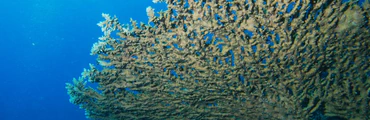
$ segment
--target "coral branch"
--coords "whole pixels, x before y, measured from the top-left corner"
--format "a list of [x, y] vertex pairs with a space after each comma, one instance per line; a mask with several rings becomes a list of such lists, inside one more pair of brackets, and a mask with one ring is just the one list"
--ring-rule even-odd
[[[207, 0], [153, 0], [153, 2], [167, 2], [168, 11], [160, 12], [155, 17], [153, 8], [147, 7], [147, 14], [152, 25], [138, 24], [132, 19], [130, 25], [121, 25], [116, 17], [112, 17], [107, 14], [102, 15], [106, 19], [98, 24], [104, 33], [94, 45], [91, 51], [91, 55], [98, 55], [98, 64], [104, 69], [98, 70], [92, 64], [90, 69], [85, 69], [81, 78], [73, 80], [73, 84], [67, 83], [68, 93], [71, 97], [70, 101], [86, 110], [87, 116], [93, 119], [283, 119], [320, 119], [332, 117], [339, 117], [345, 119], [370, 119], [370, 64], [369, 1], [365, 1], [360, 7], [355, 1], [344, 3], [340, 0]], [[84, 79], [99, 84], [98, 91], [86, 86]], [[112, 33], [116, 33], [120, 38], [111, 37]]]

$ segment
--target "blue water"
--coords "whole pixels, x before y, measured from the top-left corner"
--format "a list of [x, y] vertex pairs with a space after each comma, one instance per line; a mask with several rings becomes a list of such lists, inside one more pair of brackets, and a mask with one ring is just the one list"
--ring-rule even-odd
[[79, 109], [78, 106], [69, 103], [69, 97], [65, 88], [65, 82], [71, 82], [73, 77], [79, 77], [84, 68], [88, 68], [88, 63], [95, 63], [95, 57], [90, 55], [90, 49], [102, 34], [100, 29], [96, 24], [100, 21], [105, 20], [101, 17], [101, 13], [107, 13], [118, 17], [121, 23], [128, 23], [130, 18], [147, 23], [146, 7], [151, 6], [157, 11], [165, 8], [165, 3], [155, 4], [149, 0], [56, 0], [2, 0], [0, 3], [0, 61], [1, 65], [0, 70], [0, 120], [82, 120], [86, 119], [83, 110]]
[[79, 109], [78, 106], [69, 103], [69, 97], [65, 88], [65, 82], [71, 82], [73, 77], [79, 77], [84, 68], [88, 68], [88, 63], [95, 63], [95, 57], [89, 55], [93, 43], [97, 41], [102, 34], [100, 28], [95, 24], [105, 19], [101, 17], [101, 13], [108, 13], [112, 15], [116, 15], [122, 23], [128, 23], [130, 18], [147, 23], [146, 7], [151, 6], [157, 11], [161, 9], [165, 9], [165, 3], [155, 4], [149, 0], [79, 0], [1, 0], [0, 5], [0, 61], [1, 65], [0, 70], [0, 120], [81, 120], [85, 119], [84, 111]]

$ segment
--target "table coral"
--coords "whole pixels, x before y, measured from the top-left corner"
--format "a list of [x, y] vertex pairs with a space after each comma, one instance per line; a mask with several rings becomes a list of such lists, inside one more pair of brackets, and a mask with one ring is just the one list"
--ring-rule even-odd
[[[166, 0], [168, 10], [154, 15], [154, 8], [148, 7], [149, 24], [144, 24], [131, 20], [131, 25], [120, 24], [117, 18], [104, 14], [105, 21], [98, 23], [104, 34], [94, 46], [91, 55], [98, 55], [97, 64], [103, 68], [101, 70], [90, 63], [90, 69], [85, 69], [80, 78], [66, 85], [72, 103], [78, 105], [86, 111], [86, 117], [93, 119], [284, 119], [315, 119], [319, 116], [324, 117], [338, 117], [346, 119], [370, 119], [370, 66], [369, 1], [365, 1], [360, 7], [355, 1], [345, 2], [338, 0]], [[86, 81], [99, 84], [97, 89], [86, 86]], [[114, 36], [115, 32], [119, 37]]]

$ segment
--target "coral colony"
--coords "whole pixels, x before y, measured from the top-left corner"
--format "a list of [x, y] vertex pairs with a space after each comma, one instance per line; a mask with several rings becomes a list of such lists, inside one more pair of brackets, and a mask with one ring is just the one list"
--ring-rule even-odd
[[[91, 55], [98, 55], [96, 67], [90, 63], [90, 68], [83, 71], [82, 76], [67, 85], [70, 102], [79, 106], [86, 111], [86, 117], [93, 119], [171, 119], [175, 120], [184, 119], [237, 119], [244, 120], [279, 119], [283, 120], [298, 119], [326, 119], [331, 117], [341, 119], [370, 119], [370, 35], [369, 31], [370, 5], [369, 0], [360, 4], [355, 1], [343, 2], [339, 0], [154, 0], [154, 2], [166, 2], [168, 10], [155, 13], [153, 8], [147, 7], [148, 24], [140, 23], [132, 20], [130, 25], [121, 24], [118, 19], [107, 14], [102, 15], [106, 19], [98, 24], [102, 29], [104, 34], [92, 48]], [[86, 82], [97, 83], [99, 87], [95, 88], [87, 86]]]

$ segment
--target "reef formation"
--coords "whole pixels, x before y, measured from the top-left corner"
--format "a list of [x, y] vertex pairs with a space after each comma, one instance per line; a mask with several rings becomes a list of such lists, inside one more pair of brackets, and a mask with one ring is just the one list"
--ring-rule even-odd
[[[66, 87], [70, 96], [70, 101], [86, 111], [86, 117], [93, 119], [284, 119], [319, 119], [334, 117], [348, 119], [370, 119], [370, 36], [369, 29], [370, 5], [368, 0], [360, 5], [355, 1], [343, 2], [339, 0], [165, 0], [153, 0], [157, 2], [166, 2], [168, 10], [155, 13], [153, 8], [147, 7], [148, 24], [140, 23], [132, 20], [130, 25], [121, 24], [116, 17], [112, 17], [107, 14], [102, 15], [106, 19], [98, 24], [104, 33], [94, 45], [90, 54], [98, 56], [97, 60], [98, 68], [91, 64], [89, 69], [85, 69], [80, 78], [74, 79], [72, 83], [67, 83]], [[85, 84], [88, 82], [97, 83], [99, 87], [95, 89]]]

